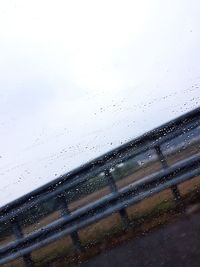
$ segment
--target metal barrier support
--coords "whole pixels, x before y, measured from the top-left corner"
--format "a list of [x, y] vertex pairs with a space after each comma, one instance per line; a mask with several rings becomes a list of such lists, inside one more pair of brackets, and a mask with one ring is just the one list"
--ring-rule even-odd
[[[61, 216], [70, 216], [70, 212], [68, 208], [67, 202], [65, 197], [62, 195], [63, 196], [59, 196], [57, 199], [59, 206], [60, 212], [61, 210]], [[78, 232], [74, 231], [76, 232], [74, 232], [70, 235], [74, 246], [76, 250], [81, 251], [83, 249], [81, 243], [78, 233]]]
[[[24, 235], [21, 228], [19, 221], [15, 218], [10, 221], [11, 223], [12, 229], [15, 236], [17, 240], [21, 239], [25, 236]], [[25, 262], [26, 267], [34, 267], [34, 264], [30, 254], [27, 254], [23, 256], [24, 264]]]
[[[111, 192], [115, 193], [116, 194], [118, 193], [118, 189], [112, 174], [110, 171], [111, 170], [106, 170], [104, 173], [107, 178], [109, 187], [110, 187]], [[130, 225], [130, 221], [128, 217], [128, 215], [125, 208], [119, 210], [119, 214], [121, 218], [123, 225], [125, 229], [129, 227]]]
[[[174, 199], [176, 202], [178, 206], [183, 206], [183, 204], [180, 192], [177, 185], [175, 185], [171, 187], [171, 190], [174, 197]], [[156, 146], [155, 149], [158, 157], [161, 163], [163, 169], [165, 169], [169, 167], [169, 166], [165, 157], [164, 156], [160, 146]]]

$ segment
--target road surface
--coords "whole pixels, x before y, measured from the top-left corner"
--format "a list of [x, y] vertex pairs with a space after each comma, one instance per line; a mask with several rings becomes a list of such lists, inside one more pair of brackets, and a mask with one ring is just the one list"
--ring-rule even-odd
[[177, 221], [156, 230], [139, 238], [130, 241], [120, 246], [104, 253], [86, 262], [79, 265], [79, 267], [132, 267], [130, 266], [139, 267], [161, 267], [200, 267], [200, 213], [196, 214], [186, 215]]

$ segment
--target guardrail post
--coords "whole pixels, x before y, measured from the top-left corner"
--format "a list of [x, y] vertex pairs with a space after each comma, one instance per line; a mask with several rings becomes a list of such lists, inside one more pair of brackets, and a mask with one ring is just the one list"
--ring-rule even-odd
[[[59, 206], [59, 208], [61, 212], [61, 216], [69, 216], [70, 214], [70, 212], [68, 208], [67, 202], [64, 196], [62, 195], [57, 198]], [[83, 248], [81, 244], [80, 238], [79, 237], [78, 232], [72, 232], [74, 233], [70, 234], [73, 244], [76, 250], [81, 251], [83, 250]]]
[[[107, 178], [109, 187], [110, 187], [111, 192], [116, 193], [118, 193], [118, 189], [116, 185], [115, 181], [111, 172], [109, 171], [111, 170], [106, 170], [104, 173]], [[119, 209], [119, 213], [124, 227], [127, 228], [130, 226], [130, 221], [128, 217], [128, 215], [125, 208], [124, 208], [120, 210]]]
[[[11, 223], [12, 229], [15, 236], [17, 240], [18, 240], [24, 237], [24, 235], [21, 228], [19, 221], [15, 218], [10, 221]], [[31, 257], [31, 254], [25, 254], [27, 255], [23, 255], [23, 259], [26, 266], [27, 267], [33, 267], [34, 265], [34, 263]]]
[[[161, 149], [160, 146], [156, 146], [155, 149], [159, 159], [162, 165], [163, 169], [165, 169], [169, 167], [169, 166], [166, 159], [163, 154]], [[171, 190], [175, 200], [178, 205], [180, 206], [180, 203], [182, 207], [183, 205], [181, 199], [181, 195], [177, 185], [175, 185], [171, 187]]]

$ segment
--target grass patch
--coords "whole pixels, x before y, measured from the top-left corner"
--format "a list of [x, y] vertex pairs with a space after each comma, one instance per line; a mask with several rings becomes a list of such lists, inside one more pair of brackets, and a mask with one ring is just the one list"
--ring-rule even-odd
[[[108, 230], [104, 226], [99, 229], [94, 227], [87, 239], [83, 240], [82, 243], [84, 249], [81, 253], [74, 250], [73, 245], [67, 245], [65, 240], [59, 240], [54, 243], [53, 249], [51, 248], [51, 244], [46, 248], [45, 253], [42, 253], [42, 249], [37, 251], [33, 252], [36, 267], [55, 267], [74, 266], [74, 265], [89, 259], [107, 250], [122, 244], [127, 241], [145, 234], [171, 222], [179, 218], [182, 213], [179, 210], [172, 199], [166, 199], [161, 201], [145, 211], [138, 211], [129, 215], [130, 222], [130, 226], [128, 229], [124, 229], [123, 225], [120, 221], [113, 225]], [[200, 203], [200, 187], [197, 187], [186, 194], [183, 198], [183, 202], [186, 207], [192, 204]], [[55, 244], [58, 242], [58, 245]]]
[[[177, 212], [177, 207], [173, 200], [163, 200], [152, 208], [142, 214], [138, 213], [131, 216], [129, 216], [130, 222], [130, 226], [126, 231], [123, 226], [122, 223], [118, 223], [106, 231], [101, 230], [96, 230], [95, 235], [95, 239], [93, 236], [92, 240], [88, 239], [87, 241], [82, 242], [85, 249], [83, 252], [77, 253], [71, 248], [68, 250], [64, 250], [56, 252], [49, 259], [49, 257], [39, 261], [36, 266], [39, 267], [56, 266], [54, 267], [68, 266], [72, 266], [77, 263], [82, 262], [101, 253], [103, 251], [111, 248], [123, 243], [124, 242], [135, 237], [137, 237], [154, 229], [170, 222], [180, 216], [180, 212]], [[196, 189], [187, 194], [183, 199], [184, 205], [195, 204], [200, 202], [199, 187], [198, 190]], [[62, 265], [64, 261], [66, 265]], [[54, 261], [53, 265], [50, 264]]]

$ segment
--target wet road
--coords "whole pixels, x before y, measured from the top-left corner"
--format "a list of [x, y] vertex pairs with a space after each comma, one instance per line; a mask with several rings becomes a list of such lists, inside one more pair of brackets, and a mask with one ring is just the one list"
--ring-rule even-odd
[[78, 266], [80, 267], [128, 267], [132, 266], [137, 267], [144, 267], [142, 266], [155, 267], [161, 266], [168, 267], [200, 267], [200, 213], [188, 216], [184, 216], [182, 219], [163, 227], [137, 239], [132, 240], [121, 246], [106, 252]]

